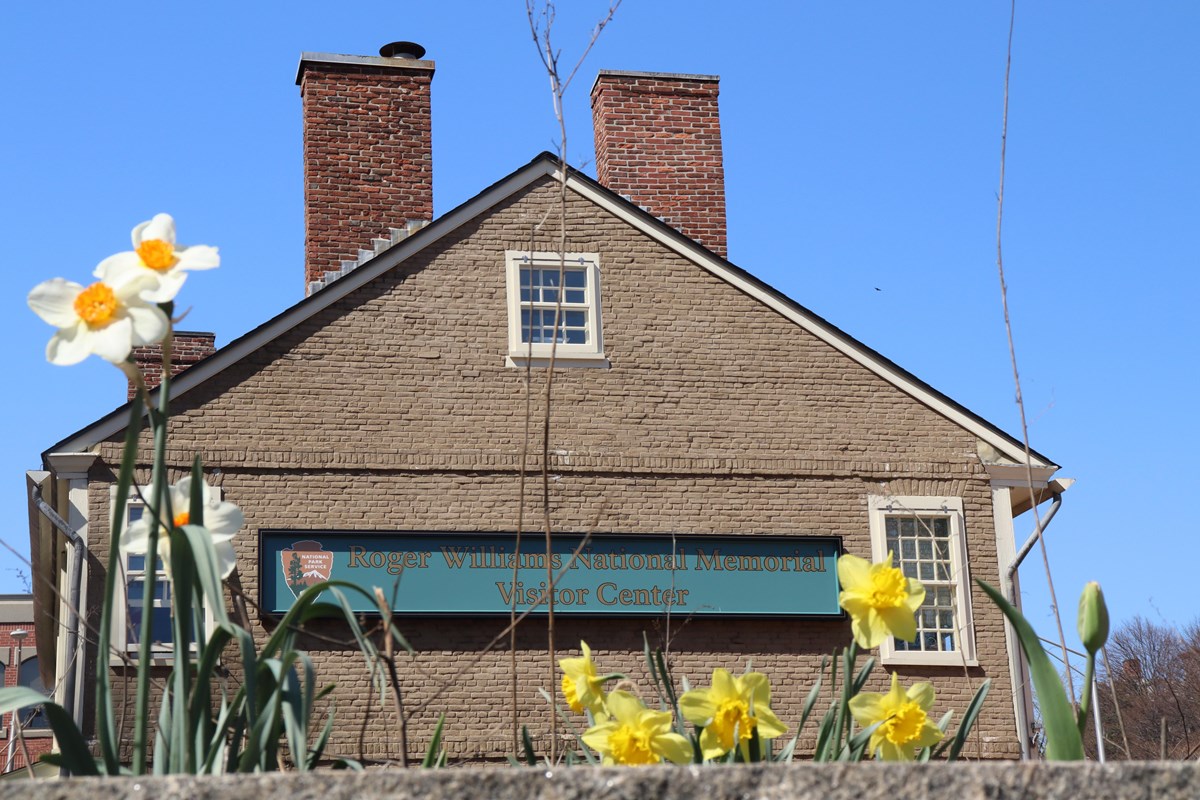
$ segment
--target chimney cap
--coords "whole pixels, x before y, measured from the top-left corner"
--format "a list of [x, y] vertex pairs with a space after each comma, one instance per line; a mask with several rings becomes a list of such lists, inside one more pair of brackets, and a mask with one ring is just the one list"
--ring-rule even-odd
[[388, 58], [395, 58], [407, 60], [421, 60], [426, 52], [424, 47], [414, 42], [404, 41], [397, 41], [386, 44], [380, 48], [379, 53], [381, 57]]

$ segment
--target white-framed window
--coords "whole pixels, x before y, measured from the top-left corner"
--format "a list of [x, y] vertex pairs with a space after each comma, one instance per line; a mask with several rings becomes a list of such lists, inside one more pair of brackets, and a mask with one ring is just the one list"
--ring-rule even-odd
[[[113, 647], [124, 650], [128, 657], [136, 659], [139, 650], [140, 634], [143, 616], [148, 613], [151, 619], [152, 659], [156, 662], [169, 660], [174, 654], [173, 606], [171, 602], [172, 586], [161, 558], [156, 559], [154, 588], [148, 600], [145, 595], [146, 555], [121, 552], [120, 557], [118, 584], [113, 612], [113, 628], [111, 632]], [[139, 496], [133, 495], [126, 502], [124, 529], [148, 512]], [[205, 608], [205, 629], [202, 633], [206, 638], [215, 626], [215, 619], [210, 609]], [[211, 491], [220, 499], [220, 488], [212, 487]], [[116, 487], [110, 487], [110, 498], [115, 498]], [[197, 647], [194, 635], [191, 650], [196, 653]], [[143, 496], [149, 493], [150, 487], [142, 487]], [[113, 663], [121, 663], [121, 659], [114, 659]]]
[[568, 253], [564, 258], [557, 253], [508, 250], [505, 254], [508, 307], [508, 351], [506, 363], [512, 366], [547, 366], [553, 347], [556, 367], [607, 367], [608, 363], [604, 356], [601, 323], [599, 256], [594, 253]]
[[868, 500], [873, 561], [883, 561], [891, 552], [893, 565], [902, 570], [906, 576], [919, 580], [926, 588], [925, 602], [916, 612], [917, 636], [912, 643], [890, 637], [880, 646], [883, 664], [916, 664], [977, 665], [971, 613], [963, 505], [959, 497], [870, 496]]

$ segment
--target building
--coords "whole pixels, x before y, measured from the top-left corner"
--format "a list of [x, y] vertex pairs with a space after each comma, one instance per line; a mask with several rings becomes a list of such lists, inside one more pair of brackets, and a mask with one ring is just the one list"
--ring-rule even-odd
[[[0, 686], [10, 687], [23, 686], [44, 692], [46, 687], [34, 635], [35, 621], [32, 597], [28, 595], [0, 595]], [[50, 751], [53, 740], [47, 719], [40, 708], [28, 708], [17, 712], [0, 715], [0, 741], [3, 745], [2, 774], [7, 775], [15, 772], [25, 776], [27, 763], [36, 763], [40, 756]]]
[[[419, 753], [443, 711], [451, 760], [498, 760], [511, 750], [508, 644], [489, 651], [516, 586], [493, 579], [517, 527], [540, 532], [540, 439], [532, 438], [522, 518], [521, 476], [528, 374], [539, 394], [555, 332], [556, 292], [563, 292], [549, 458], [553, 527], [569, 552], [585, 536], [608, 560], [586, 565], [598, 582], [559, 598], [558, 646], [587, 639], [607, 668], [641, 679], [643, 635], [668, 646], [676, 674], [704, 684], [714, 666], [740, 670], [748, 660], [771, 677], [778, 716], [793, 726], [823, 657], [849, 640], [849, 623], [837, 613], [833, 556], [842, 551], [882, 560], [891, 549], [930, 586], [917, 644], [883, 646], [885, 668], [938, 684], [937, 712], [964, 707], [984, 677], [994, 684], [979, 723], [985, 757], [1020, 756], [1028, 712], [1002, 617], [970, 579], [1005, 585], [1015, 554], [1014, 519], [1031, 507], [1021, 443], [726, 259], [724, 185], [715, 76], [601, 71], [593, 87], [598, 180], [568, 168], [564, 227], [558, 213], [560, 165], [543, 153], [447, 213], [433, 218], [429, 99], [434, 63], [401, 46], [380, 57], [303, 54], [297, 78], [303, 100], [306, 207], [306, 299], [186, 369], [173, 383], [172, 481], [202, 452], [213, 483], [247, 514], [229, 600], [246, 608], [259, 635], [305, 580], [352, 567], [408, 592], [397, 619], [416, 651], [401, 679], [412, 718], [410, 748]], [[108, 551], [109, 511], [127, 412], [123, 407], [50, 447], [30, 486], [63, 516], [66, 528], [35, 512], [30, 526], [40, 570], [65, 598], [73, 584], [68, 530], [78, 533], [89, 567], [78, 578], [85, 628], [96, 626]], [[395, 718], [369, 692], [358, 652], [330, 643], [334, 627], [311, 645], [322, 679], [335, 680], [339, 726], [330, 752], [397, 760]], [[547, 750], [545, 627], [536, 616], [522, 625], [517, 638], [520, 715]], [[1029, 460], [1039, 503], [1062, 494], [1055, 463], [1033, 451]], [[63, 679], [71, 661], [64, 625], [40, 631]], [[85, 646], [84, 667], [65, 680], [87, 709], [89, 676], [106, 663]], [[450, 563], [449, 551], [477, 559], [484, 579]], [[66, 621], [68, 609], [46, 591], [37, 600]], [[686, 582], [735, 580], [708, 593]]]

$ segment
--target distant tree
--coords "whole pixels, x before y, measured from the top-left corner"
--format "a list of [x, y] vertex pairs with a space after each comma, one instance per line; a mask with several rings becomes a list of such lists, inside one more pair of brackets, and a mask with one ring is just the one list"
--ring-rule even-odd
[[[1200, 618], [1181, 629], [1156, 624], [1141, 617], [1135, 617], [1114, 631], [1108, 643], [1109, 664], [1113, 673], [1101, 675], [1098, 687], [1106, 754], [1109, 760], [1125, 759], [1142, 760], [1160, 759], [1164, 751], [1167, 759], [1191, 759], [1200, 753], [1200, 645]], [[1096, 756], [1095, 732], [1089, 723], [1084, 736], [1089, 756]], [[1123, 738], [1113, 698], [1114, 690], [1124, 726]]]

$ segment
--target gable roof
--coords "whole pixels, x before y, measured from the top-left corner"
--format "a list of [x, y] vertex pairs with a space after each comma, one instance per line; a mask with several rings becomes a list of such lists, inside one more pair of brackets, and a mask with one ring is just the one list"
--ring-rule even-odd
[[[741, 268], [710, 251], [595, 180], [568, 166], [567, 179], [569, 188], [725, 282], [763, 303], [892, 385], [992, 446], [1000, 455], [1020, 464], [1026, 463], [1022, 442], [937, 390], [866, 345]], [[183, 395], [357, 289], [451, 233], [470, 220], [512, 197], [542, 177], [560, 178], [559, 157], [545, 151], [525, 165], [329, 285], [311, 295], [191, 366], [171, 382], [171, 399]], [[126, 429], [129, 404], [125, 404], [57, 443], [43, 453], [43, 460], [50, 452], [79, 452]], [[1038, 452], [1030, 450], [1032, 467], [1057, 469], [1057, 465]]]

